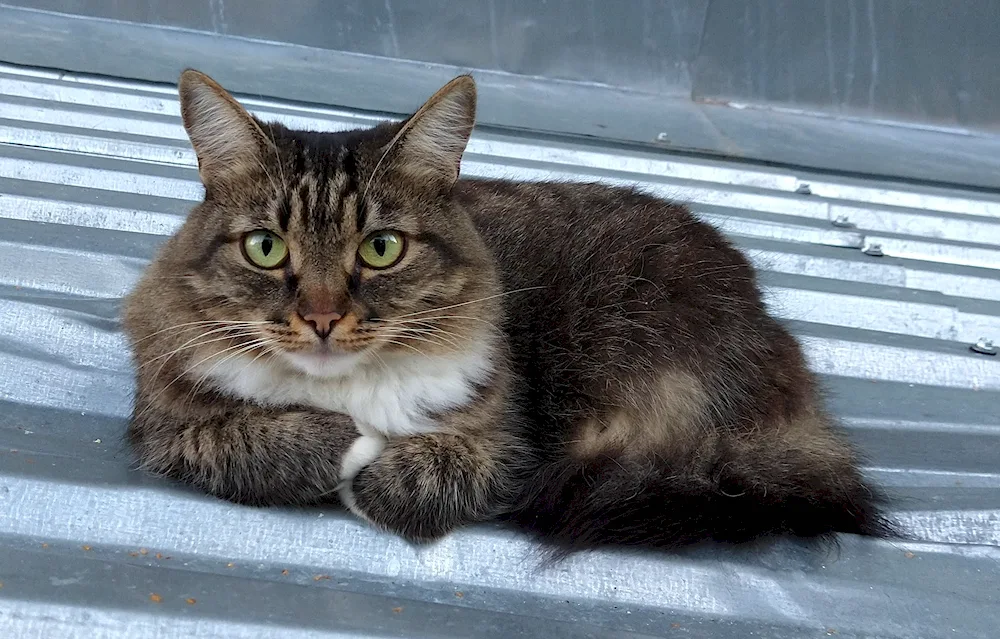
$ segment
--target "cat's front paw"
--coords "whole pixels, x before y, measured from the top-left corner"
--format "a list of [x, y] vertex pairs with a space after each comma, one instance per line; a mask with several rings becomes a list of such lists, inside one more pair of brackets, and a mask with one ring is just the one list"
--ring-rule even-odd
[[343, 457], [339, 476], [340, 482], [337, 487], [337, 492], [342, 504], [357, 516], [378, 526], [378, 524], [370, 520], [363, 510], [359, 509], [353, 487], [354, 481], [361, 471], [375, 461], [384, 449], [386, 444], [386, 440], [378, 436], [364, 435], [355, 440]]
[[[349, 487], [343, 487], [342, 499], [352, 511], [375, 526], [397, 534], [413, 542], [428, 542], [442, 537], [461, 525], [486, 519], [496, 514], [498, 506], [497, 487], [505, 482], [497, 474], [498, 465], [485, 458], [479, 446], [460, 436], [436, 433], [391, 440], [379, 452], [373, 462], [363, 465], [354, 477]], [[374, 451], [373, 444], [355, 442], [359, 459]]]

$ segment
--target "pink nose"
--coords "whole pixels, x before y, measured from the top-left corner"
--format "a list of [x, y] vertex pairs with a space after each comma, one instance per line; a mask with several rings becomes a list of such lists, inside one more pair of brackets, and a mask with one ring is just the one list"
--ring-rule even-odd
[[334, 326], [342, 317], [340, 313], [326, 313], [310, 312], [301, 316], [303, 320], [311, 324], [317, 335], [321, 338], [326, 338], [331, 332]]

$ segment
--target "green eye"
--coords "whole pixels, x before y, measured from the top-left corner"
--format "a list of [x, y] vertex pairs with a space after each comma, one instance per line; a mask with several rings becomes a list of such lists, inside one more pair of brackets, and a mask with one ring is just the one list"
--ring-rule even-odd
[[403, 235], [394, 231], [378, 231], [368, 236], [361, 244], [358, 250], [358, 257], [365, 266], [374, 269], [383, 269], [393, 266], [402, 258], [405, 250], [405, 241]]
[[247, 260], [256, 266], [265, 269], [273, 269], [282, 266], [288, 258], [288, 250], [287, 246], [282, 238], [266, 230], [257, 230], [246, 234], [243, 239], [243, 251]]

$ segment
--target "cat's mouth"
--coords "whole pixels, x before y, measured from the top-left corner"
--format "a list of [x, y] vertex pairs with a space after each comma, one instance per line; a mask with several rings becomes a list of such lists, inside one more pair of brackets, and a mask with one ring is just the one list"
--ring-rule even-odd
[[295, 369], [306, 374], [319, 377], [336, 377], [350, 373], [364, 358], [363, 352], [356, 350], [350, 351], [342, 350], [324, 342], [309, 348], [293, 351], [287, 351], [283, 353], [286, 361]]

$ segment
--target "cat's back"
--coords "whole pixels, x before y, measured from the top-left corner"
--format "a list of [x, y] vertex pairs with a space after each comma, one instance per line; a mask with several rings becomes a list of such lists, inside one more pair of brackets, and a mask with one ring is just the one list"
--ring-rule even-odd
[[569, 248], [577, 251], [591, 249], [601, 238], [604, 242], [637, 237], [644, 233], [655, 235], [690, 224], [694, 219], [685, 208], [631, 188], [592, 183], [550, 182], [520, 182], [501, 180], [465, 179], [456, 185], [457, 195], [492, 248], [502, 250], [543, 243], [548, 247], [546, 252]]
[[497, 262], [507, 290], [544, 285], [550, 291], [571, 288], [578, 294], [589, 285], [596, 294], [599, 282], [658, 280], [660, 294], [669, 289], [672, 295], [693, 296], [705, 285], [704, 274], [716, 274], [711, 284], [717, 291], [756, 305], [759, 301], [754, 273], [748, 261], [716, 229], [696, 218], [686, 207], [631, 188], [592, 183], [526, 182], [472, 179], [458, 182], [456, 197], [468, 211]]
[[627, 397], [609, 398], [609, 387], [644, 388], [660, 383], [662, 376], [678, 375], [704, 390], [714, 415], [731, 424], [757, 421], [762, 414], [803, 411], [812, 405], [812, 383], [794, 339], [766, 312], [751, 264], [715, 228], [697, 219], [685, 206], [631, 189], [593, 184], [462, 181], [458, 195], [494, 255], [503, 280], [506, 333], [520, 368], [532, 387], [554, 389], [550, 399], [537, 399], [551, 415], [566, 415], [572, 403], [631, 402]]

